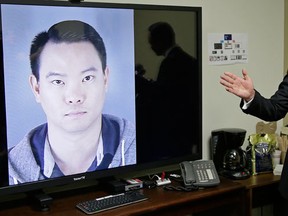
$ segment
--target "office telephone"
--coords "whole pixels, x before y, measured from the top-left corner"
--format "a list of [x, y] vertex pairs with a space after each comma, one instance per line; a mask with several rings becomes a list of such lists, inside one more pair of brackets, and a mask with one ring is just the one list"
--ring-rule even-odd
[[199, 160], [195, 161], [185, 161], [180, 163], [180, 167], [183, 180], [184, 186], [188, 188], [191, 187], [206, 187], [215, 186], [219, 184], [220, 180], [213, 161], [211, 160]]

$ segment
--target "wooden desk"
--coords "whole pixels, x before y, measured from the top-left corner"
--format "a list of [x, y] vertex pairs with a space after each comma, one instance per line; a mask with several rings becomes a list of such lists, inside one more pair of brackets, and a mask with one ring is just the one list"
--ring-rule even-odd
[[265, 205], [272, 204], [282, 198], [278, 190], [278, 186], [280, 181], [280, 176], [273, 175], [273, 173], [268, 173], [266, 174], [261, 174], [254, 176], [252, 176], [248, 179], [235, 181], [245, 186], [246, 188], [246, 211], [245, 215], [250, 216], [252, 216], [252, 209], [254, 208], [261, 207]]
[[[243, 206], [245, 203], [245, 187], [238, 183], [221, 177], [221, 181], [220, 185], [216, 187], [189, 192], [167, 191], [160, 187], [153, 189], [145, 189], [143, 190], [149, 199], [142, 202], [96, 214], [98, 216], [102, 216], [115, 215], [119, 216], [136, 215], [158, 215], [156, 216], [167, 215], [176, 216], [189, 215], [193, 213], [193, 215], [209, 215], [214, 216], [217, 211], [219, 211], [219, 215], [240, 216], [244, 216]], [[2, 203], [0, 203], [0, 215], [10, 216], [21, 215], [37, 216], [42, 215], [47, 215], [60, 216], [67, 215], [71, 216], [78, 215], [76, 216], [86, 215], [74, 207], [78, 202], [106, 195], [106, 193], [101, 191], [77, 192], [71, 192], [51, 195], [54, 199], [49, 212], [40, 212], [33, 209], [31, 205], [28, 205], [22, 201], [13, 203], [9, 203], [4, 207]]]

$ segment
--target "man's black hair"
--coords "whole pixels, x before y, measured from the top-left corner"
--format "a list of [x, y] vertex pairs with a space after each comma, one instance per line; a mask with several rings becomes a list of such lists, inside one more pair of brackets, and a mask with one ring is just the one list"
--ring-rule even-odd
[[91, 42], [97, 51], [101, 60], [103, 72], [105, 70], [107, 62], [107, 56], [105, 46], [103, 40], [97, 31], [93, 27], [88, 24], [81, 21], [75, 20], [69, 20], [67, 21], [63, 21], [53, 25], [48, 31], [42, 32], [35, 36], [34, 40], [32, 42], [30, 50], [30, 64], [32, 72], [38, 81], [39, 79], [40, 56], [47, 42], [60, 43], [64, 42], [67, 43], [81, 42], [84, 41]]
[[160, 42], [167, 47], [170, 47], [175, 44], [175, 33], [172, 27], [169, 23], [165, 22], [157, 22], [151, 25], [150, 25], [148, 29], [150, 33], [151, 39], [156, 42]]

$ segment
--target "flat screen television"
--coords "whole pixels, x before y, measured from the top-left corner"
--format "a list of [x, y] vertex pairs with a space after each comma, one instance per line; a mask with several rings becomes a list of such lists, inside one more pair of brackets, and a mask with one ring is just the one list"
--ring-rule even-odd
[[[185, 160], [196, 160], [202, 158], [202, 96], [201, 7], [195, 7], [85, 2], [21, 0], [0, 0], [1, 20], [1, 54], [0, 59], [1, 67], [0, 104], [1, 108], [0, 165], [0, 195], [25, 192], [94, 179], [99, 179], [129, 172], [175, 164]], [[177, 40], [169, 49], [164, 49], [166, 42]]]

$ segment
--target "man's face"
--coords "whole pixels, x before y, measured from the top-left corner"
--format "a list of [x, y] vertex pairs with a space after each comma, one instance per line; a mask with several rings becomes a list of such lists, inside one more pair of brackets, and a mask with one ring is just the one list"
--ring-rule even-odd
[[108, 79], [108, 68], [103, 74], [102, 65], [98, 53], [92, 44], [88, 42], [70, 43], [61, 43], [57, 44], [48, 42], [45, 46], [41, 55], [40, 60], [39, 80], [38, 84], [34, 76], [30, 76], [30, 82], [37, 102], [41, 104], [46, 115], [49, 127], [51, 127], [71, 133], [84, 131], [100, 123], [102, 110], [104, 103]]
[[151, 34], [149, 34], [148, 39], [148, 41], [152, 50], [154, 51], [157, 56], [160, 56], [164, 54], [165, 52], [164, 47], [163, 49], [163, 44], [161, 43], [162, 42], [152, 37]]

